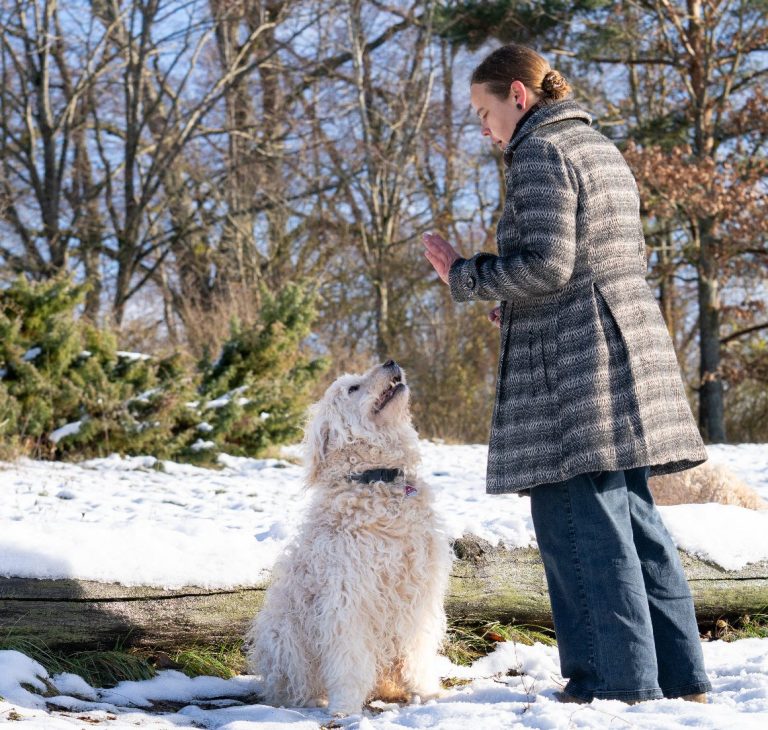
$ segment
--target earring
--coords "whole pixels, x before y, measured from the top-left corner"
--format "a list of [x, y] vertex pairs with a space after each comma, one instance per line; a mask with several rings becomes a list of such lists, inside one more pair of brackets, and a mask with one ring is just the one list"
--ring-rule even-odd
[[516, 105], [516, 106], [518, 110], [522, 110], [523, 109], [523, 105], [522, 104], [518, 102]]

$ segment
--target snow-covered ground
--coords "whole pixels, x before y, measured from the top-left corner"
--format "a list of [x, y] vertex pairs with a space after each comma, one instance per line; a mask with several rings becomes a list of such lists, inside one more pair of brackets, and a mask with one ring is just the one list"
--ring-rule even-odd
[[[223, 470], [214, 471], [141, 457], [113, 457], [74, 464], [29, 461], [0, 465], [0, 576], [97, 580], [130, 585], [228, 587], [260, 583], [300, 521], [305, 499], [301, 468], [286, 461], [223, 458]], [[422, 705], [390, 707], [339, 721], [339, 727], [377, 729], [425, 727], [452, 728], [593, 728], [633, 726], [659, 730], [689, 726], [708, 728], [768, 728], [768, 639], [705, 644], [705, 658], [715, 689], [709, 706], [666, 700], [629, 707], [617, 702], [601, 701], [588, 706], [560, 705], [551, 698], [560, 681], [556, 651], [548, 647], [505, 644], [468, 670], [445, 663], [445, 676], [472, 678], [471, 684], [451, 690], [442, 699]], [[35, 727], [66, 728], [97, 723], [112, 727], [226, 727], [230, 730], [322, 727], [331, 721], [321, 710], [275, 709], [251, 703], [257, 687], [251, 677], [225, 681], [211, 678], [188, 679], [174, 672], [162, 672], [155, 680], [123, 684], [113, 690], [95, 690], [70, 675], [49, 678], [61, 696], [45, 700], [21, 687], [22, 683], [44, 689], [44, 671], [24, 655], [0, 651], [0, 722], [17, 719]], [[528, 497], [484, 494], [485, 446], [453, 446], [424, 442], [422, 475], [436, 490], [437, 504], [453, 537], [469, 532], [512, 547], [534, 544]], [[722, 505], [692, 505], [661, 508], [662, 515], [679, 546], [730, 569], [768, 558], [768, 514]], [[712, 462], [724, 463], [768, 500], [768, 445], [762, 444], [709, 447]], [[182, 705], [180, 712], [159, 714], [140, 711], [149, 698]], [[222, 707], [221, 697], [227, 697], [231, 707]], [[523, 676], [506, 676], [510, 669]]]
[[[141, 682], [124, 682], [111, 689], [96, 690], [74, 675], [57, 675], [49, 679], [42, 668], [18, 652], [0, 652], [0, 706], [0, 723], [15, 720], [20, 727], [68, 730], [96, 725], [108, 728], [220, 728], [228, 730], [318, 730], [331, 727], [352, 730], [391, 730], [411, 728], [437, 728], [441, 730], [564, 730], [572, 728], [643, 728], [654, 730], [691, 727], [722, 730], [763, 730], [768, 724], [768, 640], [748, 639], [732, 643], [716, 642], [704, 644], [705, 661], [713, 686], [710, 704], [703, 705], [677, 700], [660, 700], [629, 706], [617, 701], [599, 700], [587, 705], [559, 704], [552, 695], [561, 687], [556, 649], [538, 644], [531, 647], [512, 643], [499, 644], [495, 652], [467, 668], [454, 666], [445, 659], [444, 674], [473, 681], [447, 691], [441, 699], [401, 706], [376, 703], [361, 714], [333, 720], [321, 709], [277, 708], [256, 704], [252, 695], [259, 690], [255, 679], [247, 677], [224, 680], [208, 677], [191, 679], [176, 671], [163, 671], [154, 679]], [[46, 699], [20, 686], [22, 682], [44, 693], [44, 678], [57, 689]], [[180, 709], [171, 713], [168, 702]]]
[[[68, 578], [170, 588], [191, 585], [213, 588], [253, 585], [260, 582], [298, 525], [307, 496], [300, 466], [282, 460], [221, 457], [225, 469], [217, 471], [169, 462], [158, 463], [153, 457], [112, 457], [75, 464], [22, 460], [14, 464], [0, 464], [0, 575], [37, 578]], [[484, 494], [486, 445], [450, 446], [423, 441], [422, 475], [435, 489], [438, 505], [452, 538], [468, 533], [513, 547], [535, 544], [528, 497]], [[768, 514], [725, 505], [687, 505], [661, 508], [662, 515], [679, 546], [729, 569], [738, 569], [751, 562], [768, 558]], [[727, 465], [768, 500], [768, 444], [710, 446], [711, 461]]]

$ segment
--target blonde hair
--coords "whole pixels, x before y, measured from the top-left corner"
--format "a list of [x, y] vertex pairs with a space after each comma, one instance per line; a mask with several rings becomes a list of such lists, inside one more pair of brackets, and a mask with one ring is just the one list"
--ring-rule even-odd
[[551, 68], [545, 59], [532, 49], [518, 44], [508, 44], [497, 49], [485, 58], [474, 70], [471, 79], [471, 84], [480, 83], [487, 84], [489, 92], [502, 99], [508, 98], [512, 82], [518, 80], [544, 100], [556, 101], [566, 97], [571, 93], [571, 88], [566, 79], [556, 70]]

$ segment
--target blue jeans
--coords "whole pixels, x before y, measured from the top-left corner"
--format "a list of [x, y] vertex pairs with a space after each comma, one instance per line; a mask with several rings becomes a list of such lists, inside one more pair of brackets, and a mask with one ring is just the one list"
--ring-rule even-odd
[[559, 483], [540, 485], [531, 490], [531, 508], [535, 531], [546, 574], [563, 676], [569, 679], [565, 692], [580, 699], [645, 700], [701, 693], [712, 690], [705, 671], [692, 598], [676, 549], [656, 509], [648, 487], [648, 466], [623, 471], [583, 474]]

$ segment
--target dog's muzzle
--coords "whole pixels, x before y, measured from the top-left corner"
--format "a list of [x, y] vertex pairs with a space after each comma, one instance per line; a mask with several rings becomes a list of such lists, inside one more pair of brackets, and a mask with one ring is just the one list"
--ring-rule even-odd
[[374, 413], [378, 413], [382, 411], [385, 406], [394, 398], [397, 393], [406, 388], [406, 386], [402, 381], [402, 374], [400, 368], [394, 363], [394, 372], [389, 382], [388, 386], [379, 396], [374, 405]]

